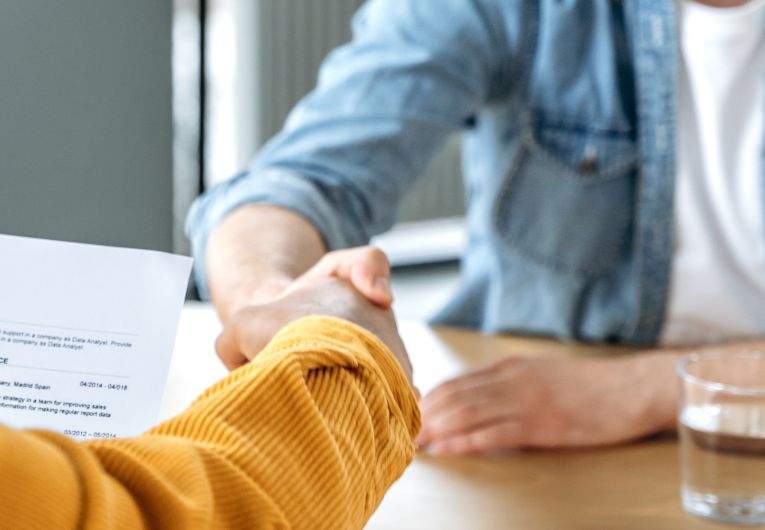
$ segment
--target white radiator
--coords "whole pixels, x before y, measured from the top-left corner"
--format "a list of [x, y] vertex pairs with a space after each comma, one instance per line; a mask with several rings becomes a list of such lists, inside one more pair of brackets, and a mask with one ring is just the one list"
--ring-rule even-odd
[[[224, 0], [232, 6], [233, 27], [236, 53], [234, 83], [236, 164], [242, 167], [257, 149], [280, 129], [287, 115], [296, 102], [313, 88], [321, 61], [331, 49], [350, 40], [350, 19], [364, 0]], [[433, 161], [429, 173], [408, 195], [401, 209], [401, 221], [409, 221], [462, 215], [464, 210], [463, 187], [460, 168], [458, 141], [451, 141], [446, 149]]]

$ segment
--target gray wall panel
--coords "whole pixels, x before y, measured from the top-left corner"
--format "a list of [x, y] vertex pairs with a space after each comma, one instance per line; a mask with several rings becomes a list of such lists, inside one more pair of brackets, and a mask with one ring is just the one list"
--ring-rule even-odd
[[3, 0], [0, 4], [0, 233], [167, 250], [172, 246], [172, 158], [171, 47], [172, 3], [168, 1], [132, 0], [125, 2], [97, 0]]

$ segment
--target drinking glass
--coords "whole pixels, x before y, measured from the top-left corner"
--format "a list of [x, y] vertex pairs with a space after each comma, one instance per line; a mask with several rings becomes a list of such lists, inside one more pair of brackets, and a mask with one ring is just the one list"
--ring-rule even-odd
[[677, 371], [681, 384], [679, 415], [680, 454], [682, 473], [682, 499], [684, 507], [689, 513], [722, 521], [743, 524], [765, 524], [765, 352], [742, 352], [738, 353], [706, 353], [689, 355], [678, 362]]

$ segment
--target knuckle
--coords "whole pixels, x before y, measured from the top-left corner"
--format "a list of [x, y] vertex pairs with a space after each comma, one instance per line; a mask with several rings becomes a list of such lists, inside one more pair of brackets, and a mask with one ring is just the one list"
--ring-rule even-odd
[[539, 404], [548, 402], [553, 396], [553, 390], [536, 372], [526, 372], [521, 380], [521, 384], [522, 394], [524, 401], [530, 404]]
[[225, 331], [215, 338], [214, 348], [218, 356], [222, 358], [226, 350], [225, 346], [226, 342], [226, 338], [224, 335]]
[[[243, 344], [247, 342], [247, 337], [255, 332], [259, 331], [269, 320], [275, 316], [275, 312], [265, 313], [252, 308], [248, 308], [234, 314], [221, 333], [216, 341], [216, 349], [220, 343], [220, 349], [236, 350], [241, 348]], [[232, 354], [237, 352], [231, 351]]]
[[464, 442], [465, 451], [476, 452], [481, 451], [490, 446], [492, 441], [492, 435], [486, 432], [476, 432], [465, 437]]
[[365, 257], [371, 261], [376, 262], [380, 262], [388, 266], [388, 259], [386, 254], [382, 250], [377, 247], [369, 245], [370, 246], [363, 247], [362, 250]]
[[326, 288], [335, 290], [338, 294], [343, 291], [348, 287], [348, 280], [344, 279], [344, 278], [332, 275], [327, 275], [329, 276], [324, 277], [317, 281], [317, 285], [321, 286]]
[[476, 433], [473, 441], [476, 447], [484, 448], [496, 445], [501, 437], [498, 429], [489, 429]]
[[468, 423], [474, 420], [480, 412], [480, 407], [472, 403], [461, 406], [455, 414], [455, 422], [462, 424]]
[[219, 337], [219, 338], [225, 335], [229, 336], [232, 340], [236, 341], [241, 336], [245, 329], [249, 320], [248, 316], [241, 312], [237, 312], [231, 319], [229, 323]]
[[453, 403], [458, 400], [456, 398], [457, 390], [458, 386], [456, 382], [451, 381], [447, 381], [440, 386], [438, 394], [439, 400], [443, 403], [448, 405]]
[[337, 250], [333, 251], [330, 251], [324, 254], [317, 262], [312, 269], [322, 274], [332, 274], [339, 264], [343, 262], [347, 252], [343, 250]]
[[234, 367], [237, 356], [235, 351], [232, 351], [228, 346], [226, 340], [220, 335], [216, 340], [215, 345], [215, 350], [218, 357], [227, 369], [231, 369]]

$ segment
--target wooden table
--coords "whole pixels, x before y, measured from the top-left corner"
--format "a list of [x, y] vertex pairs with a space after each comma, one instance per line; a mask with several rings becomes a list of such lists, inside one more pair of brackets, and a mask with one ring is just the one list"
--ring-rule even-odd
[[[691, 529], [736, 528], [706, 521], [686, 514], [680, 505], [677, 445], [675, 439], [663, 438], [613, 448], [570, 451], [524, 452], [504, 456], [443, 459], [420, 454], [401, 478], [390, 490], [367, 526], [371, 530], [386, 530], [605, 529]], [[465, 331], [432, 328], [420, 323], [402, 322], [400, 328], [414, 365], [416, 383], [424, 393], [447, 378], [505, 355], [542, 356], [582, 356], [611, 354], [612, 348], [585, 346], [531, 338], [487, 336]], [[211, 309], [204, 304], [189, 304], [184, 310], [162, 410], [163, 419], [177, 413], [207, 386], [226, 374], [213, 352], [213, 341], [220, 328]]]

